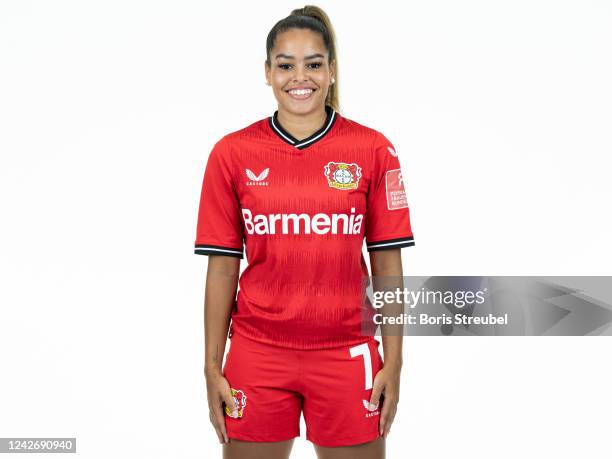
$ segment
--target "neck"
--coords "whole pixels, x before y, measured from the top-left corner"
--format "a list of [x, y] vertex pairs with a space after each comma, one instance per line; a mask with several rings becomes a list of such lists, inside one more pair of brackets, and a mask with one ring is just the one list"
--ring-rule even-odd
[[324, 106], [320, 109], [304, 115], [296, 115], [288, 112], [279, 106], [278, 109], [278, 121], [286, 131], [299, 140], [305, 139], [320, 129], [321, 129], [327, 117], [327, 113]]

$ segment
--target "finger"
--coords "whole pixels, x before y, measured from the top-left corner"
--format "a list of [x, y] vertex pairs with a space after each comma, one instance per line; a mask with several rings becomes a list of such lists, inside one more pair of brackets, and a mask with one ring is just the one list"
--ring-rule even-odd
[[209, 418], [212, 425], [214, 429], [220, 443], [223, 444], [224, 442], [224, 438], [222, 433], [218, 426], [217, 420], [213, 412], [213, 409], [209, 407]]
[[386, 438], [389, 432], [391, 427], [394, 420], [397, 409], [396, 401], [395, 403], [389, 403], [386, 403], [387, 408], [388, 407], [384, 417], [384, 424], [381, 435]]
[[393, 399], [386, 397], [383, 404], [380, 416], [379, 429], [381, 436], [384, 436], [391, 423], [393, 415], [393, 412], [396, 406]]
[[224, 444], [225, 442], [223, 435], [221, 431], [218, 427], [215, 427], [215, 431], [216, 433], [220, 444]]
[[384, 387], [381, 383], [377, 383], [375, 379], [373, 386], [373, 388], [369, 403], [369, 405], [368, 410], [373, 411], [377, 409], [380, 402], [380, 398]]
[[385, 429], [383, 436], [386, 439], [389, 433], [394, 420], [395, 415], [389, 419], [387, 421]]
[[221, 405], [221, 401], [213, 407], [213, 415], [215, 419], [215, 424], [221, 435], [221, 443], [227, 443], [228, 439], [226, 431], [224, 415], [223, 414], [223, 409]]
[[223, 392], [222, 394], [223, 398], [223, 402], [224, 402], [226, 407], [229, 411], [230, 415], [234, 418], [238, 418], [238, 408], [235, 404], [234, 398], [232, 395], [231, 390], [227, 389], [229, 390]]

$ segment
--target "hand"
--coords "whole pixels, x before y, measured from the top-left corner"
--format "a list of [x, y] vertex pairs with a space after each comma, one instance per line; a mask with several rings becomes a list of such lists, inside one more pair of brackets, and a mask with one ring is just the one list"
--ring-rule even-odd
[[206, 377], [207, 395], [209, 410], [209, 415], [210, 421], [215, 429], [220, 443], [228, 443], [228, 438], [225, 423], [224, 414], [223, 401], [232, 413], [232, 417], [237, 418], [238, 416], [237, 407], [235, 406], [229, 383], [220, 370], [216, 369], [211, 372], [206, 372]]
[[379, 420], [379, 429], [380, 435], [386, 438], [388, 434], [395, 417], [397, 409], [397, 404], [399, 400], [400, 376], [400, 370], [397, 370], [383, 366], [383, 368], [377, 372], [373, 382], [373, 389], [370, 401], [371, 406], [379, 404], [381, 397], [381, 393], [384, 397], [384, 401]]

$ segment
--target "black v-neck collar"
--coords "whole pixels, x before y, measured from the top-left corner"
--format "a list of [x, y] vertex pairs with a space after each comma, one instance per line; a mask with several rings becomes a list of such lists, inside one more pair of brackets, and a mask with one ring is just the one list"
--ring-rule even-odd
[[323, 127], [305, 139], [299, 140], [294, 137], [283, 128], [278, 121], [278, 110], [274, 112], [273, 116], [268, 118], [268, 122], [273, 132], [285, 142], [299, 149], [303, 149], [324, 138], [326, 134], [330, 131], [337, 117], [335, 111], [330, 106], [326, 105], [325, 108], [327, 116]]

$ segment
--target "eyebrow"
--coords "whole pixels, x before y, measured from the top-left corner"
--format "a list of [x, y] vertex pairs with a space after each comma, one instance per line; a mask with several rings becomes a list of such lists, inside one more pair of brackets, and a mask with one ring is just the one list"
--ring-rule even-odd
[[[304, 58], [307, 60], [317, 58], [324, 58], [325, 56], [321, 54], [318, 53], [316, 54], [309, 55]], [[294, 59], [294, 56], [289, 55], [281, 53], [275, 56], [276, 59], [282, 58], [289, 59]]]

